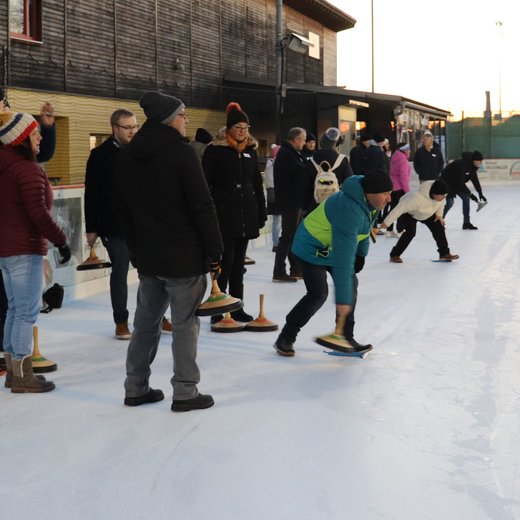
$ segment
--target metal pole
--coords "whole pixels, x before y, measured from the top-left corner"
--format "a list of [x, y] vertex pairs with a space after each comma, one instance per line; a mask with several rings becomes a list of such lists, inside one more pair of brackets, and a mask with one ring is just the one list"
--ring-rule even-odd
[[498, 30], [499, 44], [498, 55], [499, 77], [499, 115], [500, 121], [502, 118], [502, 61], [502, 57], [501, 59], [502, 51], [502, 21], [496, 21], [496, 26]]
[[371, 90], [373, 94], [375, 92], [374, 87], [374, 32], [374, 2], [375, 1], [371, 0], [371, 45], [372, 43], [371, 52], [371, 64], [372, 68], [371, 73], [372, 81]]
[[282, 137], [281, 113], [282, 79], [282, 62], [283, 58], [282, 27], [283, 0], [277, 0], [276, 5], [276, 76], [275, 95], [276, 99], [275, 112], [275, 121], [276, 143], [280, 145]]

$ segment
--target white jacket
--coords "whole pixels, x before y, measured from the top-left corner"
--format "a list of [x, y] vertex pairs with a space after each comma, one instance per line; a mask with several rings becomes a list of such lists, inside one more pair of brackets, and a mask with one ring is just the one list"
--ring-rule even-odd
[[431, 187], [434, 181], [430, 180], [425, 182], [420, 185], [418, 191], [409, 192], [402, 196], [398, 204], [387, 216], [384, 220], [384, 225], [389, 226], [400, 216], [407, 213], [417, 220], [423, 221], [435, 214], [442, 218], [443, 209], [445, 204], [445, 199], [441, 201], [437, 201], [429, 197]]

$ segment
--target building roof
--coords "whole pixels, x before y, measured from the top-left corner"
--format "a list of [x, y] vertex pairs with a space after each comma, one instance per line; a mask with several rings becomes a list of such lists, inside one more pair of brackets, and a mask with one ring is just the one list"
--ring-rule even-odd
[[334, 6], [325, 0], [284, 0], [283, 3], [287, 6], [315, 20], [333, 31], [338, 32], [354, 27], [356, 20], [338, 8]]

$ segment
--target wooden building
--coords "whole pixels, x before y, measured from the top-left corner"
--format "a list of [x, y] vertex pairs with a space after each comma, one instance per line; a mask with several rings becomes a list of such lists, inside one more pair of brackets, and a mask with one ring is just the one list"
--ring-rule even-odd
[[[180, 97], [188, 107], [191, 135], [200, 125], [215, 133], [225, 120], [224, 107], [231, 100], [237, 100], [251, 117], [253, 134], [261, 141], [261, 153], [267, 154], [269, 144], [274, 140], [275, 100], [276, 0], [142, 0], [135, 2], [116, 0], [8, 0], [0, 3], [0, 42], [2, 53], [0, 81], [14, 109], [36, 114], [44, 100], [50, 100], [57, 108], [58, 146], [56, 156], [47, 166], [49, 176], [60, 178], [60, 184], [83, 183], [86, 161], [91, 147], [111, 132], [108, 123], [112, 110], [122, 107], [135, 111], [139, 122], [145, 121], [137, 101], [146, 90], [157, 90]], [[296, 33], [313, 43], [305, 54], [286, 52], [284, 82], [297, 88], [288, 88], [283, 123], [283, 130], [296, 125], [318, 132], [339, 121], [340, 107], [347, 111], [346, 98], [336, 86], [336, 33], [354, 26], [355, 20], [324, 0], [285, 0], [283, 7], [283, 29], [285, 34]], [[318, 86], [321, 90], [306, 88], [306, 84]]]

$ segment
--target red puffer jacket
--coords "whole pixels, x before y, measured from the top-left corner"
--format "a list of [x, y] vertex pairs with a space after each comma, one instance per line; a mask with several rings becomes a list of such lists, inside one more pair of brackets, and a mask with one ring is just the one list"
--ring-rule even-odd
[[45, 174], [36, 163], [22, 156], [16, 149], [0, 146], [0, 257], [28, 254], [39, 254], [44, 255], [48, 252], [46, 238], [56, 245], [63, 245], [66, 241], [66, 237], [52, 217], [50, 211], [52, 207], [53, 197], [52, 189]]

